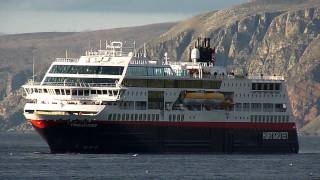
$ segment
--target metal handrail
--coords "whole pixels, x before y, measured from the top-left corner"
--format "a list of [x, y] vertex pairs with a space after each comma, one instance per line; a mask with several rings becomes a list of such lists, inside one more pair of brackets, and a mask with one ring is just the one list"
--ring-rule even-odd
[[83, 83], [67, 82], [46, 82], [41, 85], [48, 86], [70, 86], [87, 87], [115, 87], [118, 85], [115, 83]]
[[116, 83], [80, 83], [64, 82], [46, 82], [42, 84], [39, 82], [29, 82], [25, 85], [37, 86], [41, 85], [42, 86], [67, 86], [84, 87], [116, 87], [121, 88], [121, 85]]
[[59, 62], [79, 62], [79, 59], [77, 58], [56, 58], [56, 60], [54, 61]]
[[260, 80], [284, 80], [284, 77], [282, 76], [263, 76], [265, 75], [261, 76], [262, 75], [258, 76], [260, 75], [251, 75], [247, 76], [248, 79], [252, 79], [255, 80], [253, 79]]

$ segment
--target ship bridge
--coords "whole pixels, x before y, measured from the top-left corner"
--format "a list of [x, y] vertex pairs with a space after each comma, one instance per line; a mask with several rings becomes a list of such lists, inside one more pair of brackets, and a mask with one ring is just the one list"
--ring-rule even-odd
[[107, 42], [106, 40], [105, 49], [100, 48], [97, 52], [92, 50], [86, 51], [85, 55], [78, 58], [71, 58], [67, 56], [63, 58], [57, 58], [51, 65], [41, 82], [29, 81], [27, 84], [23, 85], [27, 99], [36, 100], [43, 102], [66, 101], [80, 101], [91, 100], [95, 102], [110, 101], [115, 101], [119, 99], [121, 94], [126, 88], [122, 87], [120, 82], [122, 81], [129, 62], [133, 56], [135, 44], [130, 46], [129, 43], [125, 43], [117, 41]]

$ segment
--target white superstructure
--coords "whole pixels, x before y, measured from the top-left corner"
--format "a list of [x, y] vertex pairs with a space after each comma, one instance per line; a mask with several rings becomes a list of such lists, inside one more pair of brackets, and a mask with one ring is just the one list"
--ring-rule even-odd
[[292, 121], [290, 104], [287, 96], [287, 92], [283, 77], [279, 76], [251, 75], [241, 75], [237, 76], [227, 71], [225, 67], [214, 66], [212, 63], [196, 61], [200, 58], [199, 51], [192, 50], [192, 62], [170, 62], [167, 57], [156, 61], [150, 61], [144, 56], [138, 56], [134, 49], [121, 42], [106, 43], [106, 49], [87, 53], [78, 59], [64, 58], [59, 58], [54, 61], [40, 83], [31, 81], [23, 86], [26, 93], [26, 97], [29, 101], [24, 108], [24, 113], [27, 119], [65, 120], [70, 121], [76, 120], [123, 121], [148, 121], [171, 122], [244, 122], [267, 123], [287, 123]]

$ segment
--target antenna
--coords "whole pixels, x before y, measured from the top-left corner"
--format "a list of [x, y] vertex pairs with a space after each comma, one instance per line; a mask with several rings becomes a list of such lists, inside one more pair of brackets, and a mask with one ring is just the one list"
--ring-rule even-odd
[[146, 44], [144, 42], [144, 50], [143, 55], [145, 59], [146, 57]]
[[32, 57], [32, 63], [33, 61], [32, 68], [32, 79], [34, 83], [34, 76], [35, 78], [34, 73], [34, 54]]
[[168, 64], [168, 58], [169, 60], [168, 56], [168, 53], [166, 51], [164, 55], [165, 57], [165, 64]]
[[134, 40], [133, 45], [133, 49], [134, 57], [136, 57], [136, 42]]

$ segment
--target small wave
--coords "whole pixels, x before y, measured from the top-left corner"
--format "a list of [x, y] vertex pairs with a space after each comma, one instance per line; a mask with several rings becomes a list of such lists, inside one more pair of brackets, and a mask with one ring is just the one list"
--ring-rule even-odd
[[33, 154], [52, 154], [50, 152], [46, 152], [37, 151], [33, 152]]

